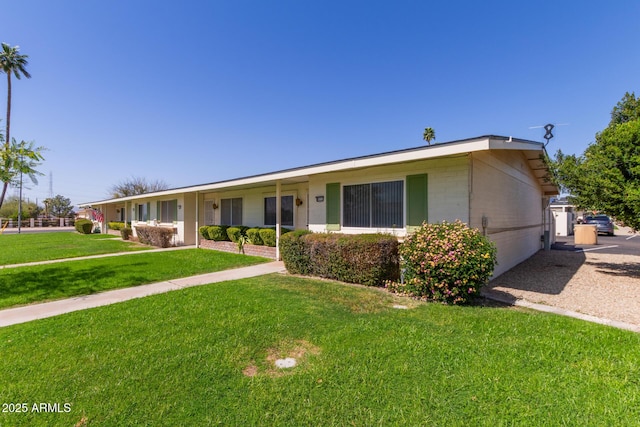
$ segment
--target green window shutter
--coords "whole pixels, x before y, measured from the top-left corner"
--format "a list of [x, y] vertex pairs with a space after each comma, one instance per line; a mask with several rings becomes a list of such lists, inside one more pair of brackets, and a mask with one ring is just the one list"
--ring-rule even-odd
[[159, 201], [157, 201], [156, 206], [156, 218], [158, 222], [162, 222], [161, 209], [161, 202]]
[[147, 221], [151, 220], [150, 219], [150, 202], [147, 202], [146, 207], [146, 212], [144, 220]]
[[413, 228], [420, 226], [424, 221], [428, 221], [428, 178], [427, 174], [421, 174], [417, 175], [410, 175], [406, 177], [407, 189], [407, 230], [409, 231]]
[[326, 185], [326, 227], [328, 231], [335, 231], [340, 230], [340, 183], [330, 183]]
[[178, 219], [178, 203], [177, 199], [173, 201], [174, 214], [173, 221], [175, 223], [177, 223]]

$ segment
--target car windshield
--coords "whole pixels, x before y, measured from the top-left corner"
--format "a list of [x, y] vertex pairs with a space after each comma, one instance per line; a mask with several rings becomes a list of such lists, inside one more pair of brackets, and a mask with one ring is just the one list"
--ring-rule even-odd
[[589, 221], [604, 221], [609, 222], [609, 217], [604, 215], [597, 215], [599, 216], [595, 216], [587, 217], [586, 220]]

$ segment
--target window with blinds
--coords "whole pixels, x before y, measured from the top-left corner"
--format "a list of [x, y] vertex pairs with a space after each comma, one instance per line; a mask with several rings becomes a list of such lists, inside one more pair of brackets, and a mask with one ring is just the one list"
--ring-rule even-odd
[[159, 202], [159, 216], [160, 222], [165, 223], [172, 223], [177, 220], [177, 199], [173, 199], [175, 200], [163, 201]]
[[343, 226], [348, 227], [379, 228], [402, 228], [404, 224], [404, 181], [391, 181], [378, 183], [351, 185], [343, 185]]
[[231, 198], [229, 199], [221, 199], [220, 210], [221, 208], [221, 225], [242, 225], [242, 198]]
[[[286, 226], [294, 226], [294, 212], [293, 195], [289, 196], [281, 196], [281, 225]], [[276, 225], [276, 197], [266, 197], [264, 200], [264, 225]]]

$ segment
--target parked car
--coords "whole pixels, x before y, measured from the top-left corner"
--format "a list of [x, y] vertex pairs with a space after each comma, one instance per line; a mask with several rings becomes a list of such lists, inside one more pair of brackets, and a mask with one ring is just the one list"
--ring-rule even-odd
[[597, 233], [605, 233], [611, 236], [615, 235], [614, 234], [614, 225], [612, 220], [609, 216], [605, 215], [596, 215], [590, 216], [585, 217], [585, 224], [595, 224], [597, 227]]

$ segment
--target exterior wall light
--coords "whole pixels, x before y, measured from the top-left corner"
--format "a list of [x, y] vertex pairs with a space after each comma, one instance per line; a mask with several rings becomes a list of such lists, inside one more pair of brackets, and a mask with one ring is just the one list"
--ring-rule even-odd
[[324, 195], [320, 195], [315, 197], [316, 201], [317, 202], [319, 203], [324, 202]]

